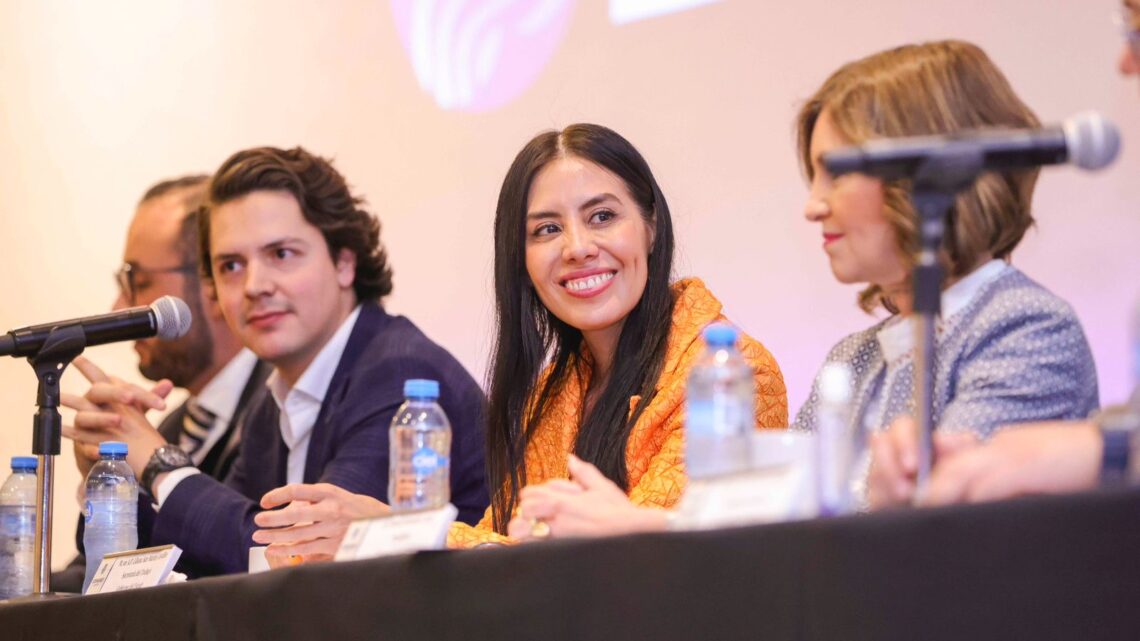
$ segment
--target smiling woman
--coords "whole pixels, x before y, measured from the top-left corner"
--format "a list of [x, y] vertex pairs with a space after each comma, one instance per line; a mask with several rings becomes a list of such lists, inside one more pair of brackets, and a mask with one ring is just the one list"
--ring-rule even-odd
[[[464, 546], [502, 539], [523, 487], [569, 476], [568, 457], [571, 453], [594, 465], [637, 505], [669, 508], [679, 497], [686, 480], [682, 456], [684, 387], [691, 366], [705, 348], [699, 332], [710, 323], [724, 320], [720, 304], [698, 279], [670, 282], [674, 242], [669, 207], [645, 160], [629, 142], [615, 132], [598, 125], [580, 124], [538, 135], [523, 148], [508, 171], [501, 190], [495, 224], [495, 265], [497, 332], [491, 375], [487, 457], [493, 506], [475, 529], [458, 523], [452, 530], [451, 545]], [[739, 346], [754, 370], [757, 392], [755, 415], [758, 427], [785, 427], [787, 420], [786, 389], [775, 361], [760, 343], [744, 335]]]

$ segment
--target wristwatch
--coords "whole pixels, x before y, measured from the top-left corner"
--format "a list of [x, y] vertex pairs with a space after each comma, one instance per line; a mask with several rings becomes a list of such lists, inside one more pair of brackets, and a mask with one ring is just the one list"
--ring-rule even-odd
[[166, 444], [156, 449], [145, 466], [140, 479], [140, 488], [149, 495], [154, 496], [152, 485], [155, 479], [159, 474], [186, 467], [191, 467], [195, 465], [189, 455], [176, 445]]
[[1105, 408], [1093, 418], [1093, 422], [1098, 426], [1103, 440], [1103, 450], [1100, 480], [1102, 486], [1121, 486], [1132, 480], [1140, 480], [1137, 474], [1140, 469], [1140, 413], [1129, 405], [1117, 405]]

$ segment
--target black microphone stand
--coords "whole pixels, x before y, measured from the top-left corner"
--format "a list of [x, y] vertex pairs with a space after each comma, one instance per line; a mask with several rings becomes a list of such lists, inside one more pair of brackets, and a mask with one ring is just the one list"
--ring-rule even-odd
[[940, 314], [940, 304], [943, 276], [939, 255], [944, 235], [946, 222], [958, 193], [972, 185], [983, 169], [984, 155], [979, 145], [967, 143], [948, 143], [932, 153], [919, 164], [912, 178], [911, 197], [919, 217], [920, 249], [913, 275], [913, 309], [916, 321], [916, 343], [914, 377], [914, 402], [920, 436], [917, 481], [918, 495], [923, 494], [934, 459], [933, 436], [933, 403], [936, 323]]
[[36, 374], [38, 381], [37, 402], [38, 410], [35, 415], [33, 429], [33, 453], [38, 457], [37, 478], [36, 532], [34, 542], [35, 565], [33, 573], [34, 597], [50, 596], [52, 518], [53, 512], [54, 460], [60, 453], [62, 433], [62, 420], [58, 409], [60, 402], [60, 380], [65, 369], [86, 347], [86, 334], [81, 324], [76, 323], [53, 328], [37, 354], [28, 359]]

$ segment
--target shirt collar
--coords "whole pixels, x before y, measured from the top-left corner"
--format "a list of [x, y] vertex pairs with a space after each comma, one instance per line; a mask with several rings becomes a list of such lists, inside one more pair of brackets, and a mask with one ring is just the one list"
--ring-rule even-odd
[[278, 407], [283, 410], [287, 396], [295, 392], [305, 395], [319, 403], [323, 403], [333, 376], [338, 366], [362, 306], [357, 305], [309, 365], [291, 390], [275, 368], [269, 378], [267, 384]]
[[[940, 331], [944, 321], [951, 318], [965, 309], [976, 297], [982, 288], [1008, 271], [1011, 267], [1003, 260], [993, 259], [956, 282], [941, 294], [941, 317], [936, 323], [936, 331]], [[910, 318], [896, 317], [887, 321], [876, 335], [885, 361], [889, 364], [897, 361], [912, 354], [914, 347], [914, 323]]]
[[213, 414], [217, 419], [216, 424], [228, 424], [233, 417], [242, 394], [257, 362], [257, 356], [248, 349], [242, 349], [205, 385], [196, 397], [198, 405]]
[[944, 291], [941, 298], [942, 317], [948, 319], [954, 316], [970, 304], [982, 288], [1012, 268], [1005, 261], [998, 259], [993, 259], [958, 281]]

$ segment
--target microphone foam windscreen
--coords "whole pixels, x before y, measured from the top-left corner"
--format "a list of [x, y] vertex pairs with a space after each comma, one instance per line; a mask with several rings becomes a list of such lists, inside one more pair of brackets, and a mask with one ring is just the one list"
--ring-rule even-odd
[[151, 306], [156, 318], [157, 330], [157, 337], [166, 340], [177, 338], [185, 335], [191, 326], [192, 320], [190, 311], [186, 303], [179, 298], [172, 296], [163, 296], [155, 301]]
[[1063, 125], [1070, 162], [1083, 169], [1094, 170], [1104, 168], [1114, 161], [1120, 151], [1120, 138], [1119, 131], [1113, 123], [1097, 112], [1084, 112], [1066, 120]]

